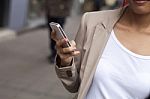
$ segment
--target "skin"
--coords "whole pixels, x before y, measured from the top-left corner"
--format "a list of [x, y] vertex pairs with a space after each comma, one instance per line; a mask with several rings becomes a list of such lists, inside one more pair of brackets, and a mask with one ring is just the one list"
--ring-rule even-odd
[[71, 47], [63, 48], [63, 46], [67, 41], [68, 43], [68, 39], [59, 39], [56, 37], [56, 33], [57, 32], [53, 31], [51, 33], [51, 38], [56, 41], [56, 46], [57, 54], [60, 56], [61, 60], [61, 64], [60, 65], [64, 67], [65, 66], [66, 66], [70, 65], [72, 58], [79, 55], [80, 53], [80, 51], [77, 51], [76, 45], [75, 41], [70, 41], [71, 45]]
[[129, 0], [129, 5], [123, 16], [115, 26], [114, 28], [115, 34], [117, 38], [122, 44], [123, 45], [129, 50], [137, 54], [138, 54], [146, 56], [150, 56], [150, 1], [142, 5], [138, 5], [133, 1], [135, 0]]
[[[129, 5], [127, 9], [122, 17], [116, 24], [114, 28], [115, 34], [117, 38], [126, 48], [135, 53], [143, 55], [149, 55], [150, 57], [150, 45], [149, 47], [150, 41], [150, 0], [148, 3], [144, 3], [146, 4], [140, 6], [136, 4], [133, 0], [129, 0]], [[56, 46], [57, 54], [60, 56], [61, 60], [61, 66], [66, 66], [70, 65], [71, 61], [74, 56], [78, 56], [80, 53], [80, 51], [77, 51], [76, 47], [76, 43], [73, 41], [71, 41], [71, 47], [65, 48], [61, 47], [69, 40], [65, 39], [57, 39], [55, 31], [52, 31], [51, 34], [51, 38], [56, 41]]]

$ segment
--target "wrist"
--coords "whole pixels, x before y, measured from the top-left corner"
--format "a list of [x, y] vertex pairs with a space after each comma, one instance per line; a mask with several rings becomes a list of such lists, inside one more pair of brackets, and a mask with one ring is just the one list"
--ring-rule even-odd
[[73, 58], [70, 59], [70, 63], [69, 61], [67, 62], [62, 61], [59, 55], [57, 55], [56, 60], [56, 65], [61, 68], [62, 67], [66, 67], [71, 65], [73, 61]]
[[71, 66], [70, 65], [72, 64], [73, 58], [69, 61], [71, 62], [65, 62], [61, 61], [60, 63], [61, 67]]

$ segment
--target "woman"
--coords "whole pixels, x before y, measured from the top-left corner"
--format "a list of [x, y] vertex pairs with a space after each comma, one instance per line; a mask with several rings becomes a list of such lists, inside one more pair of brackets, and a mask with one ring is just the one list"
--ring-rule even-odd
[[150, 41], [150, 1], [146, 0], [129, 0], [127, 6], [116, 10], [95, 12], [91, 12], [84, 14], [81, 23], [79, 30], [76, 37], [75, 42], [72, 42], [72, 47], [62, 48], [62, 45], [69, 41], [65, 39], [58, 40], [56, 36], [54, 31], [52, 34], [52, 38], [57, 42], [57, 47], [56, 68], [56, 72], [58, 76], [61, 80], [66, 89], [72, 92], [77, 92], [76, 99], [144, 99], [148, 97], [150, 93], [150, 45], [149, 47]]

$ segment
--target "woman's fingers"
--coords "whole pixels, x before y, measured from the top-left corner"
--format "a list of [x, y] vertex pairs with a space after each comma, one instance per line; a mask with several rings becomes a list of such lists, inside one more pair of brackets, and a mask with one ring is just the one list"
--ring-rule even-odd
[[76, 56], [80, 55], [80, 51], [76, 51], [72, 52], [73, 57], [74, 56]]
[[70, 64], [73, 57], [74, 56], [78, 56], [80, 53], [80, 51], [77, 51], [76, 47], [76, 43], [73, 41], [69, 42], [72, 44], [70, 45], [72, 46], [63, 48], [63, 45], [69, 41], [66, 39], [59, 39], [61, 40], [57, 40], [56, 43], [57, 54], [60, 56], [61, 60], [61, 65], [65, 65]]
[[76, 47], [66, 47], [68, 48], [63, 48], [61, 51], [61, 53], [68, 54], [70, 54], [76, 50]]
[[56, 34], [56, 33], [53, 29], [51, 33], [50, 32], [51, 38], [52, 39], [55, 41], [57, 41], [58, 40]]
[[58, 41], [57, 39], [56, 46], [58, 48], [62, 48], [65, 43], [66, 43], [68, 42], [64, 39], [59, 39]]
[[80, 51], [73, 51], [75, 52], [65, 54], [63, 53], [57, 53], [60, 57], [62, 60], [66, 60], [68, 58], [72, 58], [74, 56], [78, 56], [80, 53]]
[[71, 45], [71, 46], [75, 47], [76, 45], [75, 41], [74, 40], [70, 41]]
[[60, 53], [58, 54], [69, 54], [74, 56], [75, 55], [79, 54], [81, 52], [77, 51], [77, 50], [75, 41], [71, 41], [70, 44], [71, 42], [71, 47], [62, 48], [64, 47], [62, 47], [65, 43], [69, 42], [67, 40], [63, 39], [59, 40], [56, 42], [56, 48], [59, 50], [56, 50]]
[[[51, 33], [51, 37], [56, 43], [56, 47], [57, 53], [60, 57], [61, 59], [61, 63], [66, 65], [66, 64], [70, 63], [73, 57], [74, 56], [78, 56], [80, 53], [80, 51], [77, 51], [76, 46], [76, 45], [75, 41], [70, 41], [70, 43], [68, 39], [60, 38], [58, 39], [55, 31], [52, 31]], [[72, 45], [68, 47], [66, 47], [64, 49], [64, 44], [65, 46], [68, 42]]]

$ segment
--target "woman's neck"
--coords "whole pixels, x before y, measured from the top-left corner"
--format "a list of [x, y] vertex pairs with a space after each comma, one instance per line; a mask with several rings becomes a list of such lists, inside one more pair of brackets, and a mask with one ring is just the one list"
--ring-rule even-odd
[[130, 8], [127, 8], [125, 14], [124, 12], [124, 16], [123, 20], [125, 21], [121, 21], [128, 26], [129, 26], [136, 29], [138, 32], [138, 30], [141, 31], [146, 30], [144, 31], [150, 30], [150, 14], [138, 14], [134, 13], [131, 9], [130, 11]]

